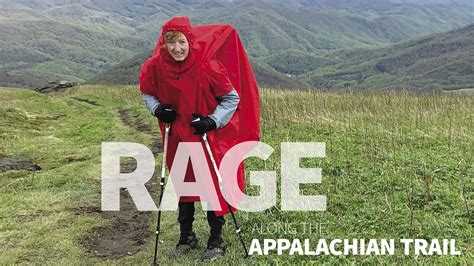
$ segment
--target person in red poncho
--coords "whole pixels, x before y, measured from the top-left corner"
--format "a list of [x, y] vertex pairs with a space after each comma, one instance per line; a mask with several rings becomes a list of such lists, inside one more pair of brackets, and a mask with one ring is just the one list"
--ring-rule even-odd
[[[162, 32], [152, 56], [142, 66], [139, 76], [141, 94], [151, 114], [157, 117], [163, 136], [165, 123], [173, 123], [168, 145], [167, 166], [171, 168], [177, 147], [180, 142], [201, 142], [200, 135], [206, 133], [218, 165], [225, 153], [236, 144], [246, 140], [259, 140], [259, 96], [255, 79], [238, 34], [232, 26], [220, 24], [191, 26], [188, 17], [173, 17], [162, 25]], [[210, 260], [224, 253], [225, 247], [222, 235], [222, 228], [225, 223], [224, 214], [230, 212], [218, 187], [217, 178], [211, 167], [215, 188], [218, 195], [222, 211], [207, 211], [207, 218], [210, 229], [210, 234], [203, 260]], [[198, 240], [192, 229], [195, 208], [194, 202], [199, 201], [199, 197], [181, 197], [178, 204], [179, 210], [180, 238], [170, 258], [184, 254], [190, 249], [197, 246]], [[237, 176], [240, 189], [244, 189], [244, 170], [242, 162]], [[188, 164], [185, 179], [186, 183], [195, 180], [192, 166]], [[201, 119], [196, 122], [192, 122], [197, 117]]]

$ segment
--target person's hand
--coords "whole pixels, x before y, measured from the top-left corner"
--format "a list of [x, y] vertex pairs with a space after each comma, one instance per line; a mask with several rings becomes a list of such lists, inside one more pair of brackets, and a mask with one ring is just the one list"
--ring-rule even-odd
[[175, 110], [173, 110], [171, 105], [169, 104], [159, 104], [158, 108], [155, 111], [155, 116], [162, 122], [167, 123], [171, 123], [175, 121], [176, 119], [177, 114]]
[[213, 130], [217, 128], [217, 126], [214, 120], [208, 117], [205, 117], [197, 113], [193, 113], [193, 119], [191, 123], [191, 126], [196, 130], [193, 134], [200, 135], [201, 135], [211, 130]]

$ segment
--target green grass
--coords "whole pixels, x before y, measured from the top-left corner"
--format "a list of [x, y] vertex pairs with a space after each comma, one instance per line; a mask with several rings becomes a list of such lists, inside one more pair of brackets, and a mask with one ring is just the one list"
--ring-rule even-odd
[[[229, 217], [225, 230], [225, 240], [229, 243], [228, 255], [215, 263], [224, 264], [265, 263], [387, 263], [472, 264], [474, 252], [472, 223], [467, 214], [466, 203], [472, 213], [474, 196], [473, 169], [474, 134], [473, 121], [474, 97], [455, 93], [415, 95], [403, 92], [336, 93], [332, 92], [286, 91], [261, 89], [262, 141], [276, 149], [268, 161], [248, 160], [247, 170], [275, 170], [279, 179], [280, 162], [280, 142], [288, 141], [325, 142], [327, 157], [301, 160], [302, 167], [322, 167], [323, 183], [315, 185], [302, 185], [303, 194], [320, 194], [328, 196], [328, 209], [324, 212], [280, 212], [280, 204], [262, 213], [236, 212], [248, 244], [251, 238], [297, 238], [302, 239], [369, 238], [455, 238], [462, 255], [457, 257], [447, 256], [402, 256], [399, 251], [395, 256], [321, 256], [315, 257], [293, 256], [257, 256], [247, 260], [242, 260], [240, 243], [233, 233], [233, 226]], [[88, 253], [81, 241], [90, 235], [94, 228], [108, 223], [93, 214], [76, 215], [74, 209], [86, 206], [100, 206], [100, 143], [106, 141], [131, 141], [149, 145], [152, 137], [122, 124], [118, 116], [118, 109], [126, 109], [151, 124], [156, 133], [156, 124], [143, 105], [136, 86], [113, 87], [92, 85], [74, 88], [62, 93], [46, 95], [27, 90], [0, 88], [0, 156], [23, 155], [32, 159], [44, 169], [35, 173], [27, 171], [12, 171], [0, 173], [0, 244], [3, 248], [0, 257], [0, 264], [21, 263], [77, 264], [108, 263]], [[163, 217], [163, 230], [159, 261], [163, 264], [169, 263], [167, 257], [179, 235], [175, 212], [166, 212]], [[150, 241], [148, 248], [137, 253], [111, 262], [119, 264], [150, 264], [154, 243]], [[202, 242], [206, 241], [208, 235], [205, 214], [198, 210], [195, 229]], [[259, 231], [258, 228], [270, 229], [270, 225], [285, 225], [285, 221], [295, 223], [298, 229], [295, 233]], [[193, 264], [199, 259], [204, 248], [202, 243], [200, 248], [176, 263]], [[321, 229], [309, 233], [302, 230], [303, 221]], [[78, 97], [96, 102], [100, 106], [95, 106], [75, 100], [71, 97]], [[248, 193], [256, 193], [259, 189], [248, 187]]]

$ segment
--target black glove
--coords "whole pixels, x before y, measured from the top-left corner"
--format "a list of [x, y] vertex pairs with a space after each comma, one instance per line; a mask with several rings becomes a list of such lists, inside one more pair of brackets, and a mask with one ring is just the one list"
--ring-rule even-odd
[[155, 111], [155, 116], [162, 122], [167, 123], [171, 123], [175, 121], [176, 119], [177, 114], [175, 110], [173, 110], [170, 104], [159, 104], [158, 108]]
[[217, 128], [217, 126], [214, 120], [208, 117], [205, 117], [197, 113], [193, 113], [193, 119], [191, 123], [191, 126], [197, 131], [193, 134], [200, 135], [201, 135], [211, 130], [213, 130]]

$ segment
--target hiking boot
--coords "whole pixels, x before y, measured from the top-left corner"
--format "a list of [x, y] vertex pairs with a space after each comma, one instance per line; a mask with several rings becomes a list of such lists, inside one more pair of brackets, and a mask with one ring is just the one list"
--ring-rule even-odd
[[210, 239], [208, 242], [207, 248], [204, 253], [201, 260], [204, 261], [212, 261], [224, 255], [226, 247], [224, 242], [222, 238], [218, 238], [220, 239]]
[[189, 233], [191, 234], [185, 235], [181, 235], [176, 247], [171, 253], [169, 257], [171, 258], [169, 259], [175, 259], [180, 256], [186, 254], [190, 249], [198, 247], [197, 246], [199, 241], [194, 232]]

